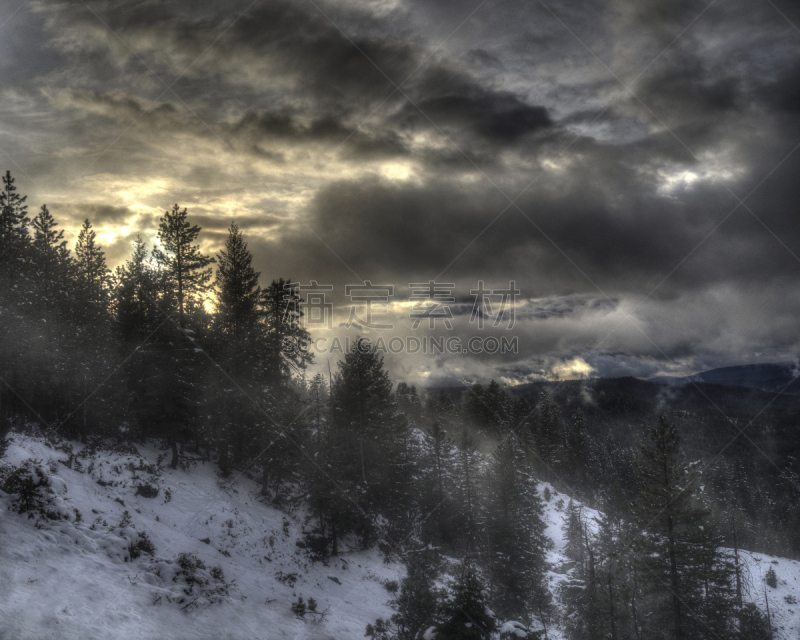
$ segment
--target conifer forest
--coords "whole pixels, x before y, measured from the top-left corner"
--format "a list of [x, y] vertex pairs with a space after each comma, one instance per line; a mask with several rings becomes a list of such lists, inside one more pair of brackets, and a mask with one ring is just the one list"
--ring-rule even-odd
[[800, 234], [796, 210], [800, 164], [800, 12], [784, 0], [662, 3], [649, 0], [503, 2], [286, 0], [210, 3], [28, 0], [0, 10], [0, 557], [0, 638], [302, 640], [789, 640], [800, 638]]

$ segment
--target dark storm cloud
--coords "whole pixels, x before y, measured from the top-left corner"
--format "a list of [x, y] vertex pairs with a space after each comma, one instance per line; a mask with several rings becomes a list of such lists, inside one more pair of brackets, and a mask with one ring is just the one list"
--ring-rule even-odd
[[305, 86], [323, 100], [385, 97], [387, 88], [402, 81], [411, 71], [418, 61], [419, 49], [403, 39], [373, 32], [380, 26], [367, 12], [346, 11], [343, 17], [337, 16], [346, 26], [355, 25], [355, 35], [347, 36], [334, 24], [312, 6], [280, 1], [261, 4], [237, 22], [225, 40], [233, 46], [218, 49], [216, 55], [224, 58], [227, 49], [234, 55], [244, 47], [278, 60], [281, 64], [281, 73], [294, 75], [302, 79]]
[[[591, 289], [593, 285], [564, 257], [565, 253], [603, 289], [637, 291], [656, 284], [684, 259], [732, 210], [737, 200], [714, 184], [686, 188], [680, 199], [660, 194], [655, 176], [649, 180], [632, 170], [643, 154], [639, 148], [623, 149], [594, 144], [580, 147], [586, 163], [579, 169], [580, 180], [535, 185], [517, 201], [523, 215], [487, 181], [456, 187], [446, 181], [431, 180], [423, 184], [396, 184], [376, 179], [336, 183], [319, 192], [307, 223], [332, 249], [338, 257], [359, 274], [393, 276], [409, 273], [432, 278], [456, 258], [448, 272], [459, 275], [480, 272], [489, 277], [523, 277], [537, 289], [552, 294], [576, 286], [576, 281]], [[790, 253], [770, 251], [776, 241], [768, 232], [754, 233], [754, 220], [741, 208], [713, 233], [704, 251], [675, 273], [658, 295], [671, 295], [685, 287], [705, 287], [718, 282], [780, 277], [792, 259]], [[317, 242], [310, 238], [286, 253], [302, 257], [302, 263], [323, 271], [327, 254], [317, 252]], [[481, 233], [480, 242], [459, 259], [456, 255]], [[791, 226], [789, 215], [782, 220]]]
[[759, 93], [761, 99], [767, 108], [772, 108], [787, 112], [793, 115], [800, 114], [800, 60], [796, 60], [778, 70], [772, 82], [765, 82], [761, 87]]
[[90, 220], [95, 227], [102, 227], [130, 222], [136, 214], [127, 207], [119, 206], [86, 204], [76, 208], [75, 215], [81, 216]]
[[[347, 36], [312, 5], [278, 0], [270, 3], [258, 3], [245, 13], [234, 3], [224, 11], [207, 3], [200, 3], [189, 10], [177, 4], [146, 1], [111, 4], [96, 2], [87, 5], [42, 4], [36, 5], [47, 17], [52, 29], [59, 31], [55, 41], [64, 51], [84, 54], [110, 48], [118, 65], [142, 66], [136, 56], [154, 65], [156, 73], [186, 74], [188, 78], [208, 76], [227, 84], [239, 84], [245, 89], [256, 80], [251, 73], [269, 73], [262, 80], [279, 84], [285, 78], [302, 81], [301, 90], [326, 101], [337, 101], [342, 105], [355, 98], [384, 97], [391, 84], [386, 75], [398, 83], [413, 68], [418, 49], [405, 39], [372, 32], [377, 25], [368, 12], [351, 9], [335, 12], [337, 21], [364, 33]], [[118, 41], [103, 25], [109, 26], [122, 42]], [[284, 94], [279, 85], [276, 92]]]
[[701, 119], [712, 119], [743, 106], [740, 101], [742, 97], [740, 79], [734, 76], [722, 77], [706, 68], [696, 59], [689, 59], [651, 73], [637, 86], [636, 93], [660, 117], [679, 122], [694, 121]]
[[545, 107], [527, 105], [516, 95], [482, 86], [462, 73], [455, 72], [441, 65], [423, 73], [416, 91], [425, 97], [413, 104], [406, 104], [400, 114], [401, 120], [411, 121], [417, 126], [424, 126], [429, 119], [438, 127], [461, 134], [472, 134], [501, 147], [517, 141], [522, 137], [553, 125]]
[[[266, 214], [261, 214], [257, 215], [249, 215], [237, 216], [235, 220], [237, 225], [246, 233], [253, 233], [263, 230], [274, 229], [280, 226], [285, 220], [278, 216], [273, 216]], [[212, 232], [227, 231], [231, 224], [231, 220], [216, 215], [200, 214], [194, 214], [192, 217], [193, 222], [202, 228], [204, 233]]]
[[[347, 35], [312, 6], [286, 2], [274, 2], [258, 5], [238, 19], [210, 49], [206, 50], [218, 28], [213, 19], [184, 15], [161, 4], [151, 13], [149, 3], [94, 8], [125, 44], [117, 43], [90, 12], [73, 7], [46, 9], [64, 50], [78, 45], [81, 51], [116, 50], [117, 64], [148, 74], [139, 58], [163, 80], [151, 79], [160, 94], [173, 76], [185, 72], [188, 78], [204, 75], [206, 87], [235, 86], [234, 99], [249, 101], [256, 86], [259, 96], [255, 102], [271, 106], [245, 110], [231, 126], [232, 134], [244, 132], [301, 143], [310, 141], [349, 142], [344, 152], [367, 157], [408, 153], [407, 146], [398, 134], [402, 131], [438, 136], [440, 128], [457, 137], [460, 146], [501, 147], [553, 124], [544, 106], [529, 104], [512, 92], [483, 86], [466, 72], [429, 55], [420, 42], [371, 18], [368, 12], [346, 9], [333, 13], [354, 35]], [[169, 123], [172, 96], [167, 91], [158, 107], [150, 108], [144, 101], [123, 95], [73, 92], [73, 103], [83, 101], [86, 107], [113, 117], [143, 118], [143, 124]], [[180, 80], [176, 86], [188, 101], [198, 92], [195, 85]], [[109, 56], [100, 56], [97, 61], [105, 67]], [[423, 110], [411, 106], [404, 93]], [[376, 106], [379, 112], [365, 119]], [[203, 62], [191, 65], [201, 54]], [[394, 88], [407, 79], [401, 90]], [[84, 59], [90, 66], [95, 58]]]
[[347, 148], [343, 151], [353, 158], [371, 158], [401, 156], [409, 154], [409, 150], [398, 133], [391, 130], [368, 133], [357, 130], [331, 115], [326, 115], [303, 122], [294, 110], [283, 109], [275, 111], [260, 111], [250, 110], [231, 126], [231, 134], [249, 140], [254, 144], [278, 141], [297, 144], [308, 143], [326, 143], [334, 148], [347, 141]]
[[147, 119], [141, 124], [148, 124], [154, 128], [168, 128], [172, 130], [176, 128], [185, 128], [188, 118], [182, 117], [178, 107], [168, 102], [149, 104], [144, 100], [122, 92], [111, 92], [67, 90], [51, 94], [51, 99], [58, 102], [66, 108], [71, 108], [89, 115], [97, 115], [116, 120], [128, 122], [140, 122], [143, 118]]
[[[517, 326], [524, 351], [516, 356], [434, 360], [429, 374], [450, 379], [496, 375], [516, 380], [562, 372], [649, 375], [668, 369], [782, 357], [800, 346], [793, 319], [800, 311], [797, 282], [800, 235], [796, 214], [800, 157], [785, 158], [800, 137], [800, 35], [770, 4], [739, 0], [712, 6], [703, 1], [612, 0], [591, 5], [571, 0], [542, 3], [376, 2], [365, 4], [287, 2], [180, 3], [144, 2], [34, 3], [19, 13], [38, 48], [15, 37], [3, 41], [1, 146], [24, 166], [54, 211], [74, 227], [87, 215], [97, 227], [138, 228], [153, 234], [159, 215], [176, 200], [189, 206], [209, 253], [219, 248], [231, 219], [238, 219], [264, 276], [347, 284], [364, 278], [402, 285], [438, 276], [457, 283], [457, 317], [469, 317], [466, 295], [480, 278], [498, 285], [514, 278], [524, 293]], [[130, 236], [107, 234], [109, 257], [118, 263], [129, 249]], [[766, 175], [770, 177], [747, 202], [768, 230], [743, 207], [726, 216]], [[411, 374], [425, 364], [397, 359], [394, 365]]]

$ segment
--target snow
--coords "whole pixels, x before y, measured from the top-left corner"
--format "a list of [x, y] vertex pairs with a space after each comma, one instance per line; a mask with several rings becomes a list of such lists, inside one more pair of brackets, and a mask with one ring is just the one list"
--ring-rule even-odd
[[[795, 639], [800, 637], [800, 562], [793, 560], [745, 551], [740, 553], [740, 558], [743, 562], [744, 591], [745, 599], [756, 604], [762, 611], [766, 612], [768, 599], [769, 610], [773, 627], [777, 631], [775, 637], [781, 640]], [[766, 574], [770, 567], [774, 569], [777, 577], [777, 588], [771, 588], [766, 583]]]
[[[356, 542], [326, 563], [310, 561], [306, 550], [298, 547], [306, 517], [304, 510], [281, 511], [257, 499], [259, 487], [245, 477], [223, 480], [216, 465], [199, 461], [187, 470], [160, 468], [156, 446], [131, 446], [130, 451], [91, 451], [74, 442], [71, 468], [69, 450], [56, 450], [41, 438], [13, 433], [3, 464], [15, 468], [32, 459], [31, 471], [49, 483], [52, 519], [37, 520], [9, 509], [12, 497], [0, 491], [0, 640], [201, 638], [212, 637], [221, 640], [291, 638], [306, 640], [363, 638], [366, 625], [393, 613], [388, 604], [391, 597], [384, 584], [402, 579], [405, 569], [396, 562], [386, 563], [378, 550], [360, 551]], [[800, 562], [743, 551], [740, 557], [744, 567], [745, 596], [765, 611], [765, 591], [778, 639], [800, 638]], [[544, 504], [545, 535], [554, 543], [547, 553], [547, 582], [553, 594], [570, 575], [573, 565], [566, 556], [563, 528], [570, 497], [541, 482], [538, 493], [551, 496]], [[325, 619], [313, 614], [299, 619], [290, 607], [299, 597], [316, 600]], [[179, 554], [192, 554], [204, 564], [193, 575], [207, 585], [196, 587], [178, 562]], [[155, 554], [131, 559], [130, 548], [146, 534], [155, 546]], [[524, 638], [524, 625], [511, 621], [500, 627], [503, 633]], [[583, 518], [592, 528], [600, 513], [583, 505]], [[553, 621], [548, 621], [548, 638], [563, 640], [563, 633]], [[779, 581], [775, 589], [766, 586], [765, 574], [772, 566]], [[434, 640], [436, 631], [432, 627], [423, 634], [424, 640]], [[225, 580], [215, 579], [215, 567], [220, 567]]]
[[501, 634], [507, 634], [518, 637], [522, 638], [526, 638], [528, 635], [526, 628], [521, 623], [514, 621], [510, 621], [503, 624], [499, 630]]
[[[765, 591], [768, 599], [771, 618], [776, 640], [794, 640], [800, 637], [800, 561], [740, 550], [740, 559], [742, 566], [744, 600], [756, 604], [762, 611], [766, 612]], [[551, 499], [545, 502], [543, 517], [546, 525], [545, 534], [555, 544], [548, 552], [547, 560], [550, 566], [547, 577], [551, 593], [557, 593], [558, 584], [570, 577], [572, 563], [564, 554], [565, 542], [563, 529], [571, 496], [560, 493], [549, 483], [540, 483], [539, 492], [543, 497], [545, 486], [551, 492]], [[573, 499], [573, 505], [582, 508], [582, 517], [591, 530], [597, 531], [597, 519], [603, 514]], [[777, 588], [773, 589], [766, 585], [765, 576], [770, 566], [775, 570], [778, 580]], [[565, 637], [558, 628], [548, 627], [548, 638], [559, 639]], [[556, 606], [561, 610], [561, 603], [555, 600]]]
[[[136, 447], [137, 454], [98, 453], [82, 472], [67, 467], [69, 454], [50, 448], [43, 440], [14, 434], [3, 463], [16, 467], [31, 458], [41, 461], [62, 508], [80, 512], [82, 518], [38, 521], [8, 509], [11, 498], [0, 490], [0, 637], [18, 640], [179, 638], [213, 637], [222, 639], [289, 638], [362, 638], [366, 624], [391, 614], [385, 582], [403, 578], [402, 565], [385, 562], [377, 551], [346, 550], [326, 565], [312, 562], [296, 542], [302, 536], [303, 512], [291, 515], [256, 500], [258, 487], [243, 477], [229, 488], [222, 482], [214, 465], [199, 463], [188, 471], [163, 469], [151, 474], [146, 470], [156, 463], [159, 452], [153, 447]], [[227, 582], [234, 582], [227, 593], [185, 610], [186, 594], [177, 559], [179, 553], [193, 553], [208, 568], [197, 573], [214, 586], [210, 568], [220, 566]], [[323, 621], [297, 618], [290, 608], [299, 597], [316, 599], [318, 612], [327, 611]], [[145, 531], [156, 547], [155, 559], [145, 554], [131, 561], [128, 547]], [[144, 481], [160, 488], [155, 499], [136, 495], [136, 487]], [[118, 527], [127, 510], [131, 525]], [[82, 447], [72, 442], [76, 452]]]

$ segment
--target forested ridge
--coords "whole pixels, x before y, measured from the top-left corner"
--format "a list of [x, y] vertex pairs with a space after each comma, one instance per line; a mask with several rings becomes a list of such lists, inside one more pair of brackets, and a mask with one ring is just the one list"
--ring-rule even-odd
[[[608, 437], [594, 406], [565, 403], [547, 386], [525, 395], [492, 382], [455, 393], [422, 391], [391, 381], [380, 353], [358, 341], [329, 376], [304, 374], [313, 357], [297, 290], [278, 274], [268, 283], [255, 271], [243, 232], [232, 222], [224, 248], [216, 256], [203, 255], [188, 211], [176, 204], [161, 217], [155, 248], [138, 238], [127, 261], [111, 272], [90, 220], [86, 220], [71, 251], [46, 205], [32, 215], [8, 172], [0, 196], [0, 435], [35, 424], [50, 438], [67, 438], [89, 443], [158, 440], [170, 467], [190, 470], [193, 458], [214, 460], [224, 475], [246, 474], [258, 480], [263, 498], [277, 505], [304, 502], [313, 516], [304, 545], [320, 563], [338, 555], [345, 544], [376, 548], [406, 564], [408, 574], [392, 591], [395, 614], [366, 627], [372, 638], [487, 638], [508, 621], [522, 621], [528, 638], [545, 637], [556, 624], [572, 639], [731, 638], [762, 640], [772, 637], [765, 614], [743, 599], [739, 552], [743, 547], [796, 557], [800, 551], [800, 500], [796, 472], [790, 466], [768, 482], [759, 481], [758, 468], [737, 448], [724, 454], [697, 438], [687, 453], [679, 436], [693, 416], [666, 409], [662, 418], [644, 409], [628, 438]], [[543, 531], [541, 481], [602, 512], [590, 521], [579, 506], [566, 504], [571, 577], [555, 592], [546, 580], [548, 540]], [[442, 587], [443, 571], [458, 560], [453, 588]]]

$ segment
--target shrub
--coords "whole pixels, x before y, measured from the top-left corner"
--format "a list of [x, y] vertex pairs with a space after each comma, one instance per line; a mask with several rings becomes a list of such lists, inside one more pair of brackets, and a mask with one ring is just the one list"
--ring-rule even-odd
[[390, 594], [395, 595], [399, 589], [399, 585], [397, 581], [393, 580], [388, 580], [384, 585], [385, 588]]
[[216, 581], [221, 582], [225, 582], [224, 572], [220, 566], [215, 566], [211, 568], [210, 573], [212, 577]]
[[9, 443], [7, 436], [11, 429], [12, 424], [10, 419], [4, 418], [0, 420], [0, 459], [4, 456]]
[[544, 632], [542, 631], [532, 631], [528, 629], [520, 623], [515, 621], [508, 621], [500, 629], [500, 640], [542, 640]]
[[301, 595], [297, 601], [291, 604], [291, 610], [297, 617], [301, 618], [305, 616], [307, 606]]
[[291, 608], [292, 612], [299, 618], [304, 618], [307, 613], [310, 614], [321, 615], [317, 610], [317, 601], [313, 598], [309, 597], [308, 602], [304, 602], [303, 597], [299, 596], [296, 602], [292, 603]]
[[134, 495], [139, 495], [145, 498], [156, 498], [159, 492], [159, 487], [149, 484], [145, 483], [137, 486], [136, 494]]
[[177, 563], [180, 569], [173, 577], [174, 582], [182, 581], [185, 585], [183, 589], [184, 596], [177, 601], [184, 604], [184, 610], [194, 606], [208, 605], [220, 602], [229, 594], [230, 588], [235, 582], [226, 583], [224, 574], [220, 566], [216, 566], [208, 570], [202, 560], [190, 553], [180, 553], [177, 559]]
[[773, 588], [777, 588], [777, 577], [774, 570], [771, 566], [766, 574], [765, 578], [767, 585]]
[[143, 553], [153, 556], [156, 551], [155, 547], [146, 532], [139, 532], [137, 540], [129, 545], [129, 554], [131, 559], [137, 559]]
[[56, 489], [60, 493], [64, 493], [67, 489], [60, 480], [50, 476], [47, 468], [39, 461], [28, 459], [20, 466], [10, 472], [3, 481], [2, 490], [12, 495], [12, 506], [19, 514], [28, 513], [30, 518], [40, 515], [51, 520], [70, 519], [71, 512], [56, 494]]
[[328, 538], [320, 532], [320, 530], [316, 528], [305, 533], [303, 540], [298, 540], [296, 544], [301, 548], [307, 549], [309, 557], [313, 561], [325, 561], [328, 557]]
[[205, 565], [202, 560], [193, 554], [189, 553], [182, 553], [178, 555], [177, 563], [180, 568], [180, 572], [172, 579], [176, 580], [181, 575], [191, 589], [192, 585], [197, 584], [203, 584], [202, 579], [197, 576], [198, 570], [205, 570]]
[[765, 615], [752, 603], [746, 603], [739, 612], [739, 627], [738, 634], [734, 637], [738, 640], [772, 640], [774, 636], [769, 623]]
[[43, 498], [47, 485], [45, 475], [37, 472], [35, 462], [29, 460], [19, 467], [13, 470], [7, 477], [2, 486], [3, 491], [15, 496], [12, 504], [20, 514], [33, 511]]

